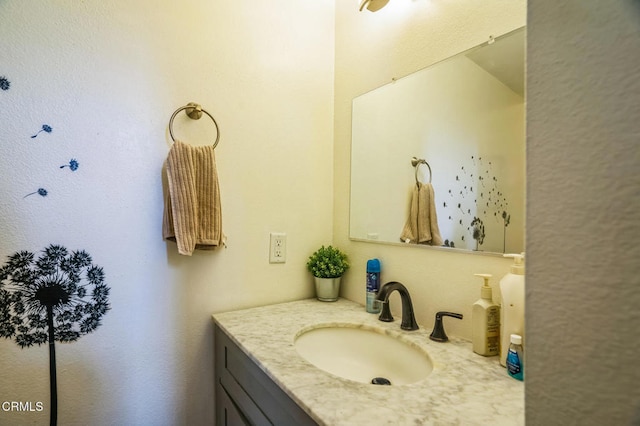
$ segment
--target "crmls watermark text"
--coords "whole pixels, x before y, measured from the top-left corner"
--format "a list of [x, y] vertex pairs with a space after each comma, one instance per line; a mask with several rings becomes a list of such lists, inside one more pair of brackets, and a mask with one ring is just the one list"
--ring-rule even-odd
[[38, 412], [43, 411], [44, 407], [43, 403], [39, 401], [38, 402], [24, 401], [5, 401], [0, 405], [2, 411], [7, 412]]

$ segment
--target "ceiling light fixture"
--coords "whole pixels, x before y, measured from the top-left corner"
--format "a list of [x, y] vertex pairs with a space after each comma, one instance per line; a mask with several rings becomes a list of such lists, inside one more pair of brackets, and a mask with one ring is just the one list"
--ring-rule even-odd
[[378, 11], [379, 10], [385, 6], [389, 1], [390, 0], [362, 0], [359, 10], [361, 11], [366, 7], [369, 11], [374, 12]]

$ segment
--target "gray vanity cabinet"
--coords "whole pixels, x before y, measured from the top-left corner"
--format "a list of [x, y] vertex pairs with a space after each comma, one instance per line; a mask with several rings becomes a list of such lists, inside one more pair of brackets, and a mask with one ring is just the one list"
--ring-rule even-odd
[[215, 384], [216, 406], [216, 426], [228, 425], [318, 425], [307, 414], [246, 355], [224, 331], [216, 323], [214, 332], [215, 344]]

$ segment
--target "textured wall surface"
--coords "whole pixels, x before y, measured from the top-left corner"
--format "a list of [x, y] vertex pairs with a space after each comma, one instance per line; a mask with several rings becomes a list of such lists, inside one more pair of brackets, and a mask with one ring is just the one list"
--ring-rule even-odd
[[640, 348], [640, 260], [638, 214], [640, 206], [640, 30], [640, 2], [633, 0], [616, 2], [582, 1], [554, 2], [531, 0], [528, 11], [528, 131], [527, 290], [526, 419], [530, 425], [626, 425], [640, 423], [640, 370], [637, 365]]
[[[420, 69], [486, 41], [490, 35], [498, 36], [525, 25], [526, 1], [452, 2], [419, 1], [392, 2], [376, 13], [360, 12], [349, 2], [336, 2], [335, 147], [335, 180], [334, 241], [352, 255], [353, 266], [344, 280], [345, 287], [341, 295], [364, 304], [365, 296], [365, 272], [367, 258], [379, 257], [383, 263], [382, 282], [394, 280], [403, 282], [410, 290], [417, 320], [426, 327], [432, 327], [435, 313], [441, 310], [452, 310], [464, 314], [465, 319], [447, 321], [446, 328], [450, 334], [471, 339], [471, 306], [480, 296], [481, 282], [474, 277], [474, 273], [490, 273], [494, 275], [494, 297], [499, 298], [497, 287], [498, 280], [509, 271], [510, 261], [504, 258], [463, 253], [453, 253], [421, 247], [415, 248], [349, 241], [349, 198], [351, 149], [351, 104], [353, 98]], [[392, 306], [400, 306], [398, 294], [392, 294]]]
[[[0, 4], [0, 267], [14, 253], [24, 250], [38, 253], [50, 244], [59, 244], [71, 250], [86, 250], [104, 271], [111, 306], [98, 329], [72, 343], [56, 343], [59, 398], [59, 425], [164, 425], [213, 423], [213, 353], [211, 313], [313, 296], [313, 284], [304, 265], [307, 257], [318, 245], [332, 242], [332, 161], [334, 10], [332, 1], [255, 1], [250, 6], [233, 1], [156, 2], [111, 0], [98, 2], [54, 1], [26, 2], [7, 0]], [[200, 102], [219, 122], [222, 137], [216, 152], [222, 198], [223, 228], [228, 237], [228, 248], [186, 257], [177, 254], [175, 244], [162, 242], [161, 227], [163, 205], [162, 166], [169, 149], [168, 120], [175, 109], [191, 101]], [[20, 348], [13, 339], [0, 338], [0, 401], [44, 402], [43, 412], [0, 411], [0, 424], [47, 424], [49, 410], [48, 345]], [[191, 121], [182, 112], [175, 120], [175, 135], [194, 146], [212, 143], [215, 133], [209, 120]], [[268, 264], [269, 231], [288, 233], [287, 264]], [[64, 167], [73, 159], [78, 163], [77, 168]]]

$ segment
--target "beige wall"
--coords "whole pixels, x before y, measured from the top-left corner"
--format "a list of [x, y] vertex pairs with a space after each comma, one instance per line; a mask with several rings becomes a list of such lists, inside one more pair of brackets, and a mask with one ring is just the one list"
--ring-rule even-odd
[[528, 12], [528, 168], [527, 253], [528, 259], [526, 304], [528, 341], [526, 395], [526, 421], [532, 425], [637, 425], [640, 421], [640, 370], [637, 365], [640, 348], [640, 261], [638, 213], [640, 206], [640, 53], [640, 1], [609, 2], [576, 0], [561, 2], [530, 0]]
[[[66, 0], [27, 2], [8, 0], [0, 2], [0, 75], [11, 82], [9, 90], [0, 90], [0, 266], [15, 252], [26, 250], [38, 252], [53, 242], [74, 250], [86, 250], [105, 271], [112, 307], [97, 330], [74, 343], [56, 345], [59, 395], [59, 425], [150, 425], [213, 424], [213, 350], [211, 313], [313, 296], [312, 282], [304, 265], [307, 257], [319, 244], [332, 242], [332, 182], [334, 5], [332, 1], [207, 1], [171, 2], [114, 0], [85, 2]], [[187, 257], [177, 255], [175, 244], [161, 241], [161, 221], [163, 208], [161, 170], [169, 148], [168, 121], [174, 110], [192, 100], [200, 103], [218, 120], [222, 137], [216, 153], [222, 195], [223, 227], [228, 237], [228, 248]], [[13, 340], [0, 338], [0, 401], [43, 401], [44, 412], [0, 412], [0, 424], [47, 424], [49, 409], [48, 351], [46, 345], [21, 349]], [[210, 120], [190, 121], [181, 113], [174, 122], [177, 136], [192, 144], [211, 143], [215, 135]], [[287, 232], [287, 264], [268, 264], [269, 231]], [[58, 168], [72, 158], [79, 160], [77, 172]], [[52, 132], [29, 138], [45, 123], [53, 127]], [[48, 190], [48, 196], [21, 197], [42, 187]]]
[[[494, 285], [509, 269], [510, 261], [497, 257], [438, 251], [425, 248], [410, 248], [349, 241], [349, 226], [350, 146], [351, 136], [351, 100], [357, 96], [424, 67], [486, 41], [490, 35], [500, 35], [525, 25], [525, 1], [455, 2], [418, 2], [396, 2], [375, 13], [359, 12], [351, 2], [336, 2], [335, 124], [334, 242], [350, 254], [353, 266], [344, 279], [343, 296], [364, 304], [366, 259], [380, 257], [383, 266], [382, 281], [398, 280], [410, 289], [418, 322], [428, 328], [432, 328], [435, 312], [445, 310], [460, 312], [466, 317], [462, 320], [446, 320], [446, 329], [450, 334], [471, 338], [471, 305], [479, 298], [481, 282], [472, 275], [481, 272], [494, 274]], [[394, 293], [391, 304], [399, 307], [399, 301]]]

